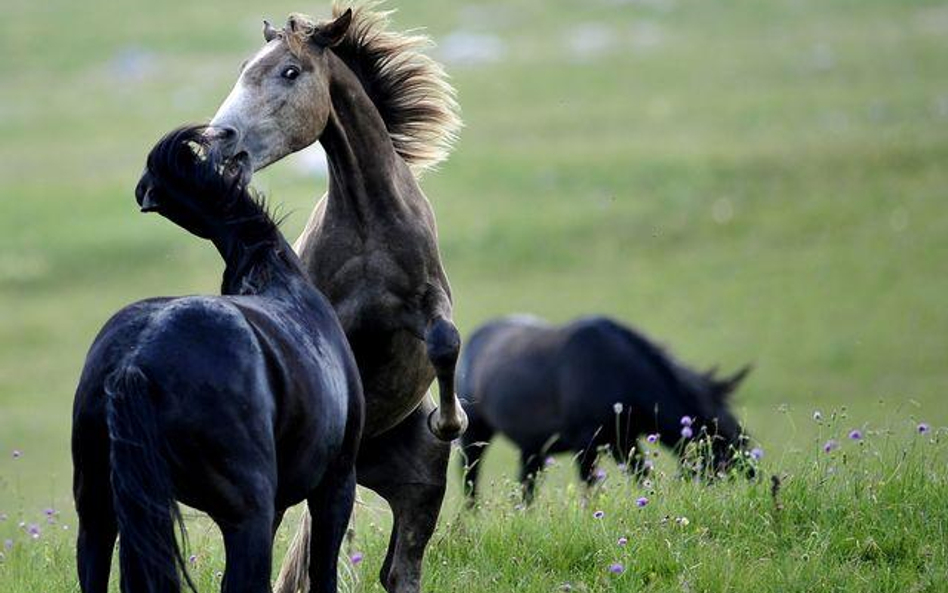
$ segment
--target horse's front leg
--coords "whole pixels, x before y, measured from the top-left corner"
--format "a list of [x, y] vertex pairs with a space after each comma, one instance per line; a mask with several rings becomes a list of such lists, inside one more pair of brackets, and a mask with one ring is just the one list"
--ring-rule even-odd
[[467, 427], [468, 419], [454, 391], [455, 370], [461, 344], [460, 335], [455, 325], [444, 316], [436, 316], [429, 321], [425, 333], [425, 339], [428, 357], [435, 370], [439, 388], [439, 407], [431, 413], [428, 419], [428, 426], [434, 435], [444, 441], [451, 441], [463, 434]]

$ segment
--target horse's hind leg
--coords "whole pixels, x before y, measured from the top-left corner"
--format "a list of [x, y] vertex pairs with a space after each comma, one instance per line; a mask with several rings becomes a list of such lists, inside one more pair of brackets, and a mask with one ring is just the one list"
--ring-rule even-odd
[[373, 490], [387, 500], [393, 512], [394, 522], [388, 550], [380, 575], [382, 584], [388, 593], [418, 593], [420, 589], [423, 556], [436, 525], [445, 490], [450, 445], [434, 437], [428, 429], [427, 419], [433, 407], [427, 400], [423, 404], [397, 426], [383, 434], [362, 443], [357, 468], [359, 483]]
[[107, 592], [112, 557], [117, 534], [117, 526], [112, 504], [111, 489], [107, 475], [104, 480], [90, 475], [84, 472], [77, 472], [76, 481], [76, 505], [79, 521], [77, 543], [77, 566], [82, 593], [103, 593]]
[[452, 441], [466, 431], [467, 419], [454, 390], [456, 364], [461, 344], [459, 332], [453, 323], [444, 317], [435, 317], [428, 325], [425, 334], [428, 357], [435, 370], [439, 388], [439, 408], [432, 413], [428, 420], [431, 431], [442, 441]]
[[356, 481], [354, 468], [341, 475], [334, 474], [335, 470], [331, 467], [317, 490], [307, 501], [312, 521], [312, 531], [310, 539], [310, 552], [309, 575], [311, 593], [337, 593], [337, 564], [341, 545], [347, 530], [354, 502]]
[[108, 586], [111, 564], [117, 533], [117, 522], [113, 506], [113, 498], [110, 476], [110, 446], [101, 407], [97, 415], [94, 410], [78, 417], [74, 426], [72, 441], [74, 472], [73, 491], [78, 518], [77, 549], [77, 566], [80, 585], [83, 593], [106, 593]]
[[272, 506], [263, 505], [252, 513], [248, 513], [243, 520], [238, 523], [218, 521], [223, 535], [226, 559], [224, 577], [221, 587], [222, 593], [268, 593], [270, 589], [270, 575], [271, 571], [274, 513]]
[[543, 465], [543, 460], [539, 452], [535, 452], [521, 451], [521, 461], [520, 478], [522, 489], [523, 504], [528, 505], [532, 504], [534, 498], [537, 479]]
[[471, 412], [468, 416], [470, 420], [470, 424], [461, 438], [462, 454], [459, 459], [462, 464], [462, 477], [464, 485], [464, 493], [467, 499], [467, 505], [470, 507], [474, 505], [477, 494], [477, 485], [482, 462], [482, 457], [494, 434], [494, 429], [470, 407]]

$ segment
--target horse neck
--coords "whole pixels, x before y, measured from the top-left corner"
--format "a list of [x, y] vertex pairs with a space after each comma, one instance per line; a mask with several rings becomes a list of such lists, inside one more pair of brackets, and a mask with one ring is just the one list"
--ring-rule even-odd
[[325, 214], [327, 218], [344, 219], [349, 224], [364, 227], [393, 219], [406, 208], [405, 197], [412, 195], [416, 182], [407, 166], [395, 150], [384, 121], [356, 75], [340, 58], [330, 52], [330, 92], [332, 107], [326, 127], [320, 139], [327, 156], [329, 167], [329, 189]]
[[281, 255], [293, 251], [276, 229], [266, 234], [249, 236], [241, 232], [240, 225], [225, 229], [213, 237], [212, 241], [226, 264], [222, 280], [221, 293], [227, 295], [246, 294], [281, 293], [286, 284], [284, 271], [291, 267], [291, 262]]

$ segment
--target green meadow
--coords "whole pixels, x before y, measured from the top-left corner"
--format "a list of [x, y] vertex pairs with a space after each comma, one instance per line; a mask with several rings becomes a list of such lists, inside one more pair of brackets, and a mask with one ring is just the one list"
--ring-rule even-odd
[[[426, 591], [503, 592], [598, 591], [946, 591], [948, 568], [948, 404], [948, 6], [935, 0], [626, 0], [490, 2], [390, 0], [398, 29], [425, 27], [457, 88], [465, 125], [452, 158], [422, 180], [435, 209], [462, 336], [495, 315], [527, 311], [558, 322], [589, 313], [606, 313], [640, 328], [696, 367], [756, 365], [733, 405], [764, 454], [757, 481], [725, 480], [707, 486], [679, 480], [666, 450], [650, 486], [627, 481], [608, 464], [604, 485], [587, 500], [565, 456], [548, 472], [536, 507], [518, 509], [513, 450], [501, 441], [488, 452], [483, 505], [474, 513], [462, 513], [456, 471], [426, 563]], [[0, 592], [76, 592], [69, 442], [72, 396], [88, 345], [110, 314], [131, 301], [160, 294], [214, 293], [223, 271], [215, 250], [161, 218], [139, 214], [132, 195], [149, 147], [173, 125], [209, 118], [228, 91], [243, 60], [260, 46], [260, 19], [280, 22], [292, 10], [324, 15], [329, 5], [272, 2], [5, 1], [0, 27], [0, 536]], [[294, 239], [326, 183], [310, 160], [295, 159], [259, 173], [256, 183], [287, 216], [283, 231]], [[390, 520], [382, 504], [366, 493], [348, 551], [365, 555], [362, 563], [343, 562], [348, 590], [374, 592]], [[196, 516], [189, 529], [195, 576], [202, 591], [215, 590], [223, 561], [215, 530]], [[292, 517], [278, 537], [281, 552], [296, 523]]]

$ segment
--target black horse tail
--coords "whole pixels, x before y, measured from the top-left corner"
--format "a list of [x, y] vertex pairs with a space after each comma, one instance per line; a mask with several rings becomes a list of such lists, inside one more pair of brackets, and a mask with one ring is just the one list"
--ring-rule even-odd
[[106, 381], [107, 420], [111, 449], [111, 476], [114, 504], [120, 535], [120, 562], [122, 590], [144, 593], [178, 593], [181, 589], [179, 568], [192, 592], [196, 590], [186, 571], [183, 555], [175, 535], [175, 524], [184, 535], [183, 520], [174, 496], [174, 488], [164, 453], [164, 439], [159, 429], [151, 384], [140, 368], [133, 364], [125, 364], [113, 372]]

